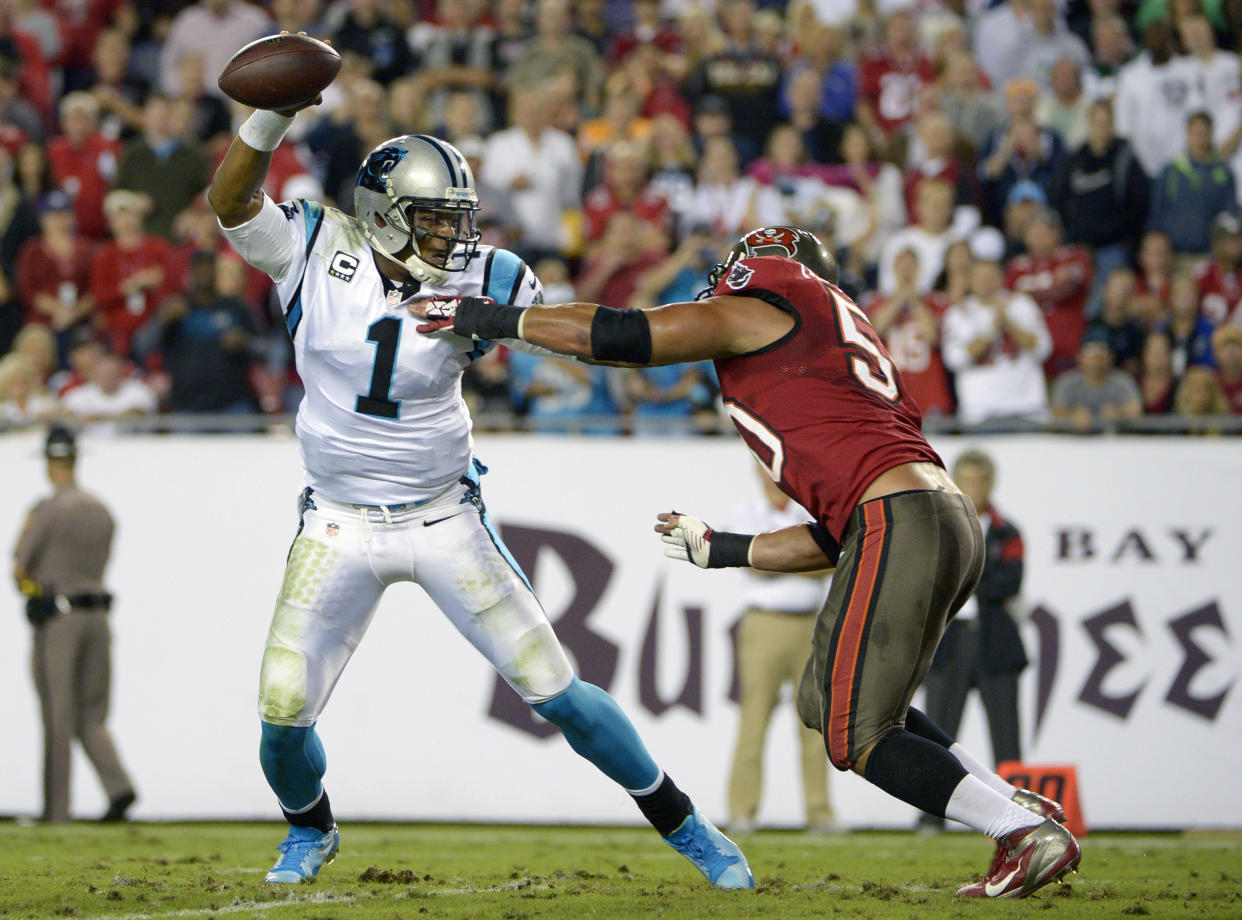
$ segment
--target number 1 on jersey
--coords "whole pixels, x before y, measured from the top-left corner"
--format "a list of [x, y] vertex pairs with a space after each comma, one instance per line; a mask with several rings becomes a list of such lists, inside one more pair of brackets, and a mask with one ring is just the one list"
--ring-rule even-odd
[[399, 414], [400, 402], [389, 398], [401, 328], [401, 319], [389, 316], [376, 321], [368, 327], [366, 340], [376, 344], [376, 352], [368, 395], [357, 394], [355, 412], [385, 418], [396, 419]]

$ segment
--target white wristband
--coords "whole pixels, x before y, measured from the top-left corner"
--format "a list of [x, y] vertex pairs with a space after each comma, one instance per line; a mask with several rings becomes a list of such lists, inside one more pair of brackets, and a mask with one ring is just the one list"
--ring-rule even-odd
[[238, 133], [239, 138], [253, 149], [264, 152], [270, 152], [276, 149], [293, 123], [294, 118], [281, 115], [273, 111], [256, 109], [242, 125]]

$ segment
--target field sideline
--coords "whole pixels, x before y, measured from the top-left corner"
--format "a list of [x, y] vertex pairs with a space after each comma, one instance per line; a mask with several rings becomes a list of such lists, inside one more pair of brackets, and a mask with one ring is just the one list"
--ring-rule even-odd
[[79, 920], [158, 920], [162, 918], [298, 918], [502, 920], [659, 917], [668, 920], [703, 920], [704, 915], [782, 920], [826, 917], [890, 918], [1009, 917], [1049, 909], [1066, 918], [1171, 917], [1242, 917], [1242, 834], [1094, 834], [1083, 841], [1083, 872], [1024, 901], [982, 903], [954, 899], [955, 888], [983, 874], [991, 852], [983, 838], [965, 832], [926, 837], [904, 832], [857, 832], [829, 838], [782, 831], [760, 832], [740, 839], [759, 881], [756, 892], [717, 892], [649, 830], [624, 828], [419, 824], [344, 824], [341, 853], [314, 884], [276, 891], [261, 882], [283, 834], [283, 825], [254, 823], [168, 823], [24, 827], [0, 821], [0, 919], [73, 917]]

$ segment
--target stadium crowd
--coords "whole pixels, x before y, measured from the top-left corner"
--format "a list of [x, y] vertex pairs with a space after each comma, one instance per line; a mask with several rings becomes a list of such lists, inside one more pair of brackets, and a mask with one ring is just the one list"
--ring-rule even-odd
[[[344, 57], [341, 74], [275, 153], [266, 192], [276, 200], [310, 197], [351, 212], [354, 176], [366, 152], [391, 135], [424, 132], [448, 139], [471, 161], [479, 191], [484, 241], [515, 250], [538, 272], [549, 302], [584, 300], [626, 307], [693, 299], [727, 243], [755, 225], [799, 224], [832, 243], [846, 288], [869, 314], [925, 414], [977, 427], [1033, 424], [1089, 433], [1156, 416], [1178, 420], [1168, 430], [1214, 430], [1196, 417], [1242, 415], [1242, 70], [1242, 3], [1225, 0], [877, 0], [205, 0], [6, 0], [0, 17], [0, 428], [67, 418], [86, 424], [151, 413], [279, 413], [293, 410], [301, 394], [271, 283], [230, 251], [205, 200], [205, 186], [246, 111], [220, 94], [215, 78], [233, 52], [252, 39], [284, 29], [330, 39]], [[642, 432], [718, 430], [716, 388], [710, 365], [635, 370], [595, 368], [498, 349], [468, 371], [465, 395], [482, 419], [524, 418], [538, 429]]]

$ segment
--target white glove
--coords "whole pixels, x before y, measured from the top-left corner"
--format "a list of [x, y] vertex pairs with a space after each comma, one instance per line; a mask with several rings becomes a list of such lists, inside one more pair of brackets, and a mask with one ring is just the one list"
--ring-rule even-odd
[[662, 534], [661, 540], [665, 543], [664, 556], [674, 559], [691, 562], [701, 568], [707, 568], [710, 554], [710, 538], [713, 529], [703, 521], [694, 517], [683, 515], [678, 517], [676, 526], [669, 532]]

